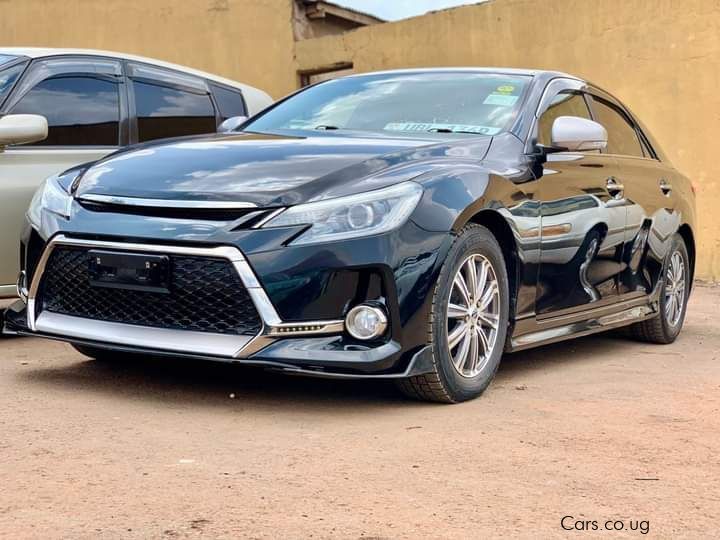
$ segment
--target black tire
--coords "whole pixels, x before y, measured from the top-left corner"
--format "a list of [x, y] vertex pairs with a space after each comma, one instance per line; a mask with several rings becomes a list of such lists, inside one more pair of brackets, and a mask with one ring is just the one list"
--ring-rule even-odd
[[[502, 251], [496, 239], [488, 229], [479, 225], [469, 225], [462, 229], [452, 246], [442, 268], [433, 293], [432, 309], [428, 323], [428, 343], [432, 350], [433, 372], [400, 380], [396, 384], [405, 395], [415, 399], [445, 403], [457, 403], [478, 397], [488, 387], [498, 368], [505, 344], [509, 317], [509, 297], [507, 271]], [[461, 375], [453, 362], [448, 344], [448, 324], [447, 311], [454, 279], [464, 261], [472, 255], [481, 255], [491, 264], [497, 283], [499, 295], [499, 305], [498, 326], [491, 354], [478, 374], [470, 377]]]
[[[629, 326], [629, 332], [632, 337], [643, 342], [662, 344], [669, 344], [675, 341], [681, 331], [686, 313], [691, 284], [690, 277], [691, 275], [687, 248], [683, 239], [679, 234], [675, 234], [670, 251], [664, 264], [662, 278], [662, 290], [659, 305], [659, 312], [654, 318]], [[673, 257], [677, 252], [682, 259], [684, 275], [684, 295], [677, 322], [673, 323], [667, 313], [668, 299], [666, 292], [666, 287], [668, 279], [668, 269]]]

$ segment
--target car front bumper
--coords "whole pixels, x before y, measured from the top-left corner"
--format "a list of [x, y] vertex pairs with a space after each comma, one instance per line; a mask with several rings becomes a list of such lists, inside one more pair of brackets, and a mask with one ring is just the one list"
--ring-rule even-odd
[[[97, 341], [102, 332], [90, 327], [85, 336], [53, 333], [52, 331], [30, 330], [27, 325], [27, 305], [21, 301], [17, 301], [5, 311], [5, 324], [3, 334], [8, 335], [32, 336], [92, 347], [116, 353], [143, 354], [154, 357], [167, 357], [220, 362], [263, 368], [288, 374], [337, 379], [399, 379], [432, 372], [432, 354], [429, 346], [423, 346], [410, 355], [403, 355], [400, 345], [394, 342], [367, 349], [349, 348], [343, 344], [342, 336], [331, 336], [320, 338], [293, 338], [274, 340], [262, 350], [245, 357], [231, 357], [206, 354], [194, 347], [180, 350], [175, 346], [165, 348], [152, 337], [145, 343], [129, 343], [121, 332], [112, 338], [103, 337], [103, 341]], [[114, 325], [112, 329], [118, 331], [123, 325]], [[75, 322], [87, 323], [85, 319]]]
[[[276, 244], [273, 249], [252, 250], [252, 242], [217, 246], [209, 241], [177, 244], [170, 239], [138, 239], [131, 242], [113, 237], [80, 235], [62, 232], [55, 234], [45, 245], [27, 288], [27, 302], [19, 301], [6, 311], [5, 333], [33, 335], [111, 350], [196, 358], [263, 366], [288, 372], [318, 376], [350, 378], [398, 378], [431, 371], [432, 361], [426, 339], [429, 280], [434, 280], [435, 267], [448, 235], [429, 235], [410, 222], [403, 231], [395, 231], [390, 235], [355, 241], [356, 246], [340, 243], [334, 245], [296, 248]], [[260, 333], [251, 336], [207, 333], [165, 328], [148, 327], [72, 316], [45, 310], [39, 295], [45, 263], [57, 246], [81, 246], [130, 252], [173, 253], [221, 258], [230, 261], [251, 297], [263, 323]], [[371, 342], [358, 342], [344, 330], [344, 313], [355, 304], [379, 298], [384, 303], [390, 320], [390, 328], [382, 339]], [[402, 250], [388, 250], [388, 245], [396, 244], [404, 235], [404, 241], [422, 238], [420, 254], [412, 244]], [[264, 231], [252, 231], [257, 236]]]

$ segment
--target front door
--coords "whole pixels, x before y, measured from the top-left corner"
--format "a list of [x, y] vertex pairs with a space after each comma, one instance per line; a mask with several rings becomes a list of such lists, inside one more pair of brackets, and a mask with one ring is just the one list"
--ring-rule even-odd
[[46, 140], [29, 145], [9, 147], [0, 153], [0, 229], [0, 297], [14, 296], [16, 278], [19, 271], [19, 241], [26, 211], [34, 193], [45, 178], [80, 164], [99, 159], [119, 147], [121, 139], [121, 112], [125, 106], [125, 93], [123, 87], [121, 65], [118, 61], [101, 59], [94, 61], [78, 58], [58, 58], [33, 62], [5, 101], [1, 114], [34, 114], [46, 116], [49, 126], [49, 135]]
[[[537, 318], [543, 318], [567, 314], [616, 302], [619, 296], [618, 277], [624, 268], [623, 251], [626, 222], [626, 202], [618, 174], [617, 162], [613, 157], [593, 151], [589, 152], [560, 152], [548, 154], [539, 183], [538, 195], [541, 207], [541, 224], [539, 232], [541, 249], [536, 304]], [[550, 146], [552, 122], [559, 116], [573, 116], [590, 119], [587, 98], [581, 91], [559, 92], [538, 120], [538, 143]]]

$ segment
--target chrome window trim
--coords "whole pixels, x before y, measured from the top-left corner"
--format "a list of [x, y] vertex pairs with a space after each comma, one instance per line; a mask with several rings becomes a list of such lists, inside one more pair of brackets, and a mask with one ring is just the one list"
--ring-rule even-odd
[[[74, 337], [103, 342], [138, 346], [189, 353], [227, 356], [231, 351], [230, 342], [235, 344], [234, 352], [229, 356], [233, 358], [246, 358], [278, 339], [293, 337], [337, 334], [344, 331], [344, 320], [283, 322], [249, 264], [239, 249], [231, 246], [197, 247], [116, 242], [72, 238], [59, 234], [50, 240], [39, 261], [28, 293], [27, 304], [27, 321], [29, 329], [34, 332], [40, 331], [62, 336], [63, 332]], [[36, 302], [39, 289], [50, 255], [59, 246], [111, 249], [129, 252], [155, 253], [220, 258], [229, 260], [240, 278], [257, 310], [262, 322], [262, 328], [256, 336], [236, 336], [131, 325], [43, 312], [36, 316]], [[153, 335], [167, 344], [169, 336], [174, 336], [180, 348], [166, 349], [155, 346]], [[102, 335], [93, 335], [86, 330], [91, 327]], [[117, 341], [118, 336], [123, 337], [126, 341]], [[202, 342], [205, 346], [198, 346], [197, 342]], [[208, 352], [215, 350], [221, 353]]]
[[94, 203], [153, 208], [207, 209], [240, 209], [257, 208], [256, 204], [248, 202], [224, 201], [177, 200], [158, 199], [118, 196], [87, 193], [75, 197], [78, 201], [83, 202], [84, 201]]

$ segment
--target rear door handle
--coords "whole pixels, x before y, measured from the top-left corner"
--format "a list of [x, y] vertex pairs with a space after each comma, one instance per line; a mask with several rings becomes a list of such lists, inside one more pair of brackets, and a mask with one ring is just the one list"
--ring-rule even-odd
[[624, 185], [618, 181], [615, 177], [609, 177], [606, 181], [606, 185], [608, 193], [615, 199], [622, 199], [624, 192]]
[[665, 196], [669, 196], [671, 194], [672, 190], [672, 186], [671, 184], [667, 182], [667, 180], [663, 178], [659, 181], [659, 185], [660, 189], [663, 193]]

